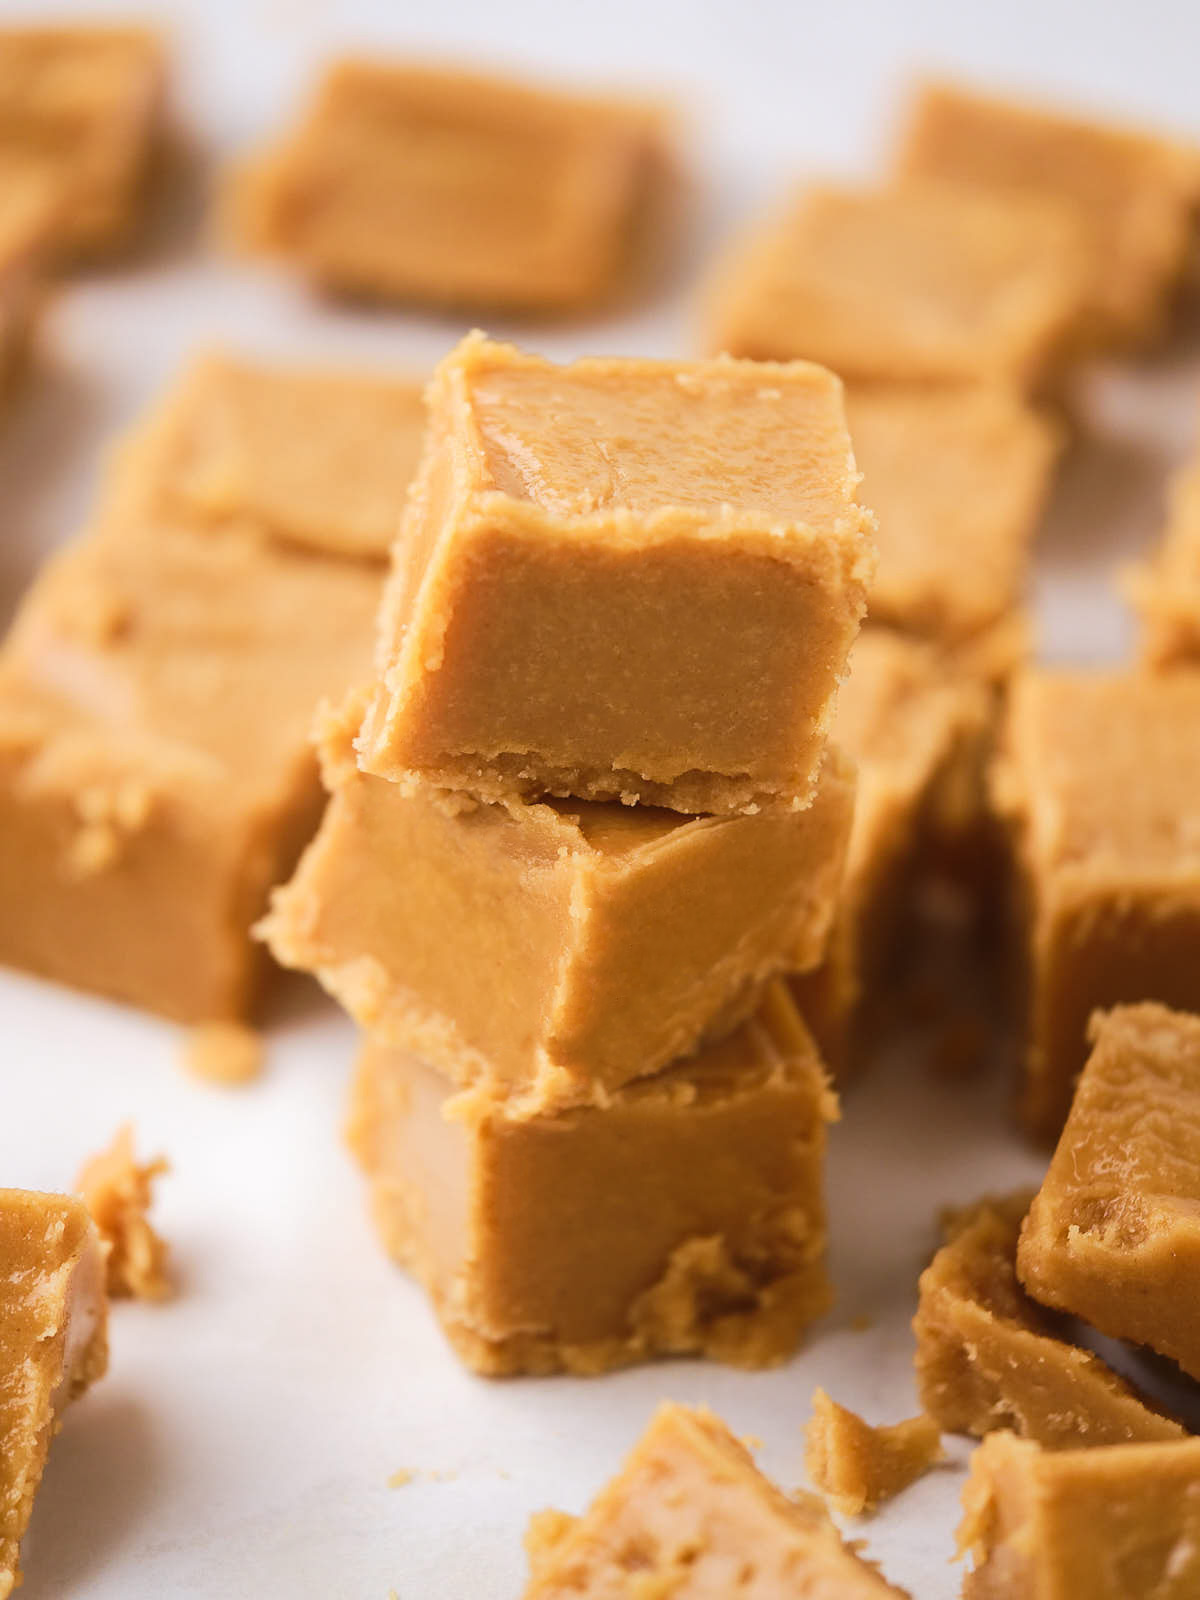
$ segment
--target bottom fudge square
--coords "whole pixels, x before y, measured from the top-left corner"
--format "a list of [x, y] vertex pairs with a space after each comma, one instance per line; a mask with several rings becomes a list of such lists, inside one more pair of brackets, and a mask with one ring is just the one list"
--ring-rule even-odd
[[770, 986], [759, 1012], [731, 1035], [652, 1078], [641, 1079], [614, 1094], [607, 1105], [525, 1116], [483, 1091], [458, 1092], [415, 1056], [369, 1042], [359, 1060], [348, 1138], [370, 1182], [375, 1217], [386, 1248], [426, 1285], [450, 1340], [466, 1363], [484, 1374], [599, 1372], [657, 1355], [702, 1354], [743, 1366], [765, 1366], [791, 1354], [803, 1329], [828, 1307], [823, 1186], [825, 1124], [837, 1111], [810, 1038], [780, 983]]
[[1053, 1160], [1022, 1231], [1016, 1264], [1025, 1287], [1039, 1301], [1083, 1318], [1105, 1334], [1147, 1345], [1174, 1360], [1193, 1378], [1200, 1378], [1200, 1301], [1194, 1289], [1200, 1275], [1200, 1017], [1174, 1013], [1154, 1003], [1118, 1008], [1094, 1019], [1091, 1034], [1094, 1047]]

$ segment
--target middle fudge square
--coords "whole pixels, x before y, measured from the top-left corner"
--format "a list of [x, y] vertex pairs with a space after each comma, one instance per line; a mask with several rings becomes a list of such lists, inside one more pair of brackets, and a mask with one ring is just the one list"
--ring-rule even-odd
[[456, 1091], [419, 1057], [369, 1041], [360, 1059], [352, 1097], [348, 1139], [370, 1182], [374, 1215], [385, 1245], [427, 1288], [449, 1338], [466, 1364], [489, 1376], [566, 1371], [591, 1374], [659, 1355], [701, 1354], [742, 1366], [769, 1365], [790, 1356], [802, 1331], [828, 1307], [823, 1186], [825, 1127], [838, 1111], [810, 1037], [781, 984], [770, 985], [758, 1012], [737, 1030], [663, 1072], [622, 1088], [607, 1104], [530, 1115], [482, 1090]]
[[319, 833], [261, 929], [281, 962], [313, 972], [375, 1039], [418, 1053], [450, 1077], [521, 1097], [528, 1107], [601, 1099], [631, 1079], [652, 1073], [749, 1014], [772, 974], [813, 967], [822, 957], [839, 893], [854, 804], [853, 771], [835, 749], [827, 754], [814, 804], [801, 812], [774, 806], [752, 815], [688, 817], [653, 807], [574, 802], [477, 804], [420, 784], [409, 790], [357, 770], [351, 748], [362, 700], [352, 696], [343, 711], [326, 719], [321, 742], [325, 780], [333, 795]]
[[595, 358], [561, 368], [475, 334], [442, 362], [430, 390], [430, 431], [384, 606], [380, 652], [383, 675], [364, 724], [358, 757], [364, 770], [396, 780], [422, 779], [494, 801], [518, 793], [649, 803], [685, 812], [728, 813], [775, 801], [802, 808], [812, 799], [839, 676], [861, 620], [873, 567], [872, 516], [857, 501], [855, 468], [838, 379], [810, 363], [774, 365], [725, 359], [691, 364]]

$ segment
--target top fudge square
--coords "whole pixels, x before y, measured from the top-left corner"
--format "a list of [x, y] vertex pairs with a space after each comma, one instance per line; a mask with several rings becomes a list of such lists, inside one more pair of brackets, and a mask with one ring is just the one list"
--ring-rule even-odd
[[487, 800], [543, 794], [653, 804], [684, 812], [733, 813], [773, 802], [801, 808], [812, 800], [839, 678], [860, 623], [874, 563], [871, 514], [855, 500], [857, 481], [839, 380], [819, 366], [718, 360], [690, 364], [593, 358], [562, 369], [475, 334], [443, 361], [431, 385], [426, 453], [412, 492], [381, 619], [381, 677], [357, 742], [362, 769], [403, 783], [420, 779]]

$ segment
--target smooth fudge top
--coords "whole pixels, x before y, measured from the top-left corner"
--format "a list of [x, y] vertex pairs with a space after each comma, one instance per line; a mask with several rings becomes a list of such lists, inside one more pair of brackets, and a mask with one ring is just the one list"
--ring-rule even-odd
[[152, 29], [136, 27], [38, 26], [0, 28], [0, 137], [16, 134], [49, 138], [98, 121], [103, 125], [114, 119], [123, 120], [139, 92], [147, 95], [156, 90], [166, 61], [162, 41]]

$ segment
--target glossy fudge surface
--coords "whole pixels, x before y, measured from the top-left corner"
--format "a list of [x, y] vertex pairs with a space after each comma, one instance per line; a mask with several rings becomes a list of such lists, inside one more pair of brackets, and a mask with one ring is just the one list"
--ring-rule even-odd
[[421, 784], [408, 789], [357, 770], [351, 745], [356, 701], [324, 724], [324, 771], [333, 795], [320, 830], [289, 885], [276, 893], [262, 930], [280, 961], [313, 972], [375, 1039], [414, 1051], [452, 1077], [520, 1096], [531, 1107], [593, 1099], [660, 1068], [753, 1011], [767, 978], [782, 971], [809, 968], [821, 961], [837, 903], [854, 805], [853, 768], [830, 751], [814, 804], [804, 812], [775, 808], [745, 816], [689, 818], [656, 808], [569, 802], [452, 805], [450, 796]]
[[486, 1375], [561, 1371], [596, 1373], [656, 1356], [702, 1354], [749, 1368], [774, 1364], [792, 1353], [804, 1329], [828, 1307], [823, 1186], [825, 1123], [837, 1111], [811, 1040], [782, 989], [770, 989], [758, 1013], [733, 1033], [659, 1074], [616, 1091], [607, 1105], [529, 1115], [483, 1091], [457, 1091], [418, 1057], [370, 1041], [363, 1049], [353, 1090], [349, 1139], [370, 1183], [374, 1213], [385, 1247], [427, 1287], [446, 1333], [465, 1364]]
[[1028, 977], [1028, 1054], [1024, 1109], [1029, 1128], [1042, 1138], [1056, 1139], [1069, 1110], [1073, 1086], [1087, 1055], [1086, 1028], [1093, 1009], [1152, 999], [1187, 1010], [1200, 1008], [1200, 673], [1149, 674], [1045, 669], [1019, 675], [1012, 690], [1001, 756], [994, 773], [994, 797], [1009, 826], [1020, 885], [1016, 940]]
[[1092, 1049], [1054, 1157], [1022, 1232], [1017, 1266], [1026, 1289], [1040, 1301], [1082, 1317], [1103, 1332], [1149, 1346], [1176, 1361], [1189, 1375], [1200, 1378], [1200, 1308], [1189, 1288], [1200, 1265], [1200, 1018], [1148, 1003], [1121, 1007], [1095, 1017], [1090, 1032]]
[[728, 361], [677, 363], [597, 358], [561, 368], [474, 334], [441, 364], [430, 391], [430, 432], [383, 611], [379, 659], [383, 673], [358, 746], [363, 769], [394, 779], [420, 778], [491, 800], [522, 792], [649, 803], [687, 812], [731, 813], [769, 802], [803, 807], [812, 797], [839, 677], [861, 620], [874, 557], [870, 516], [855, 501], [857, 480], [837, 379], [809, 364], [770, 366]]

